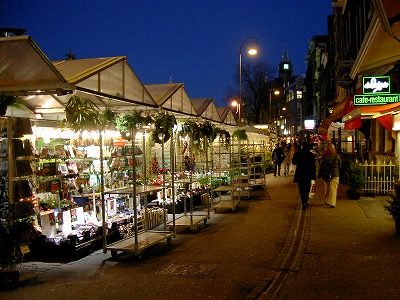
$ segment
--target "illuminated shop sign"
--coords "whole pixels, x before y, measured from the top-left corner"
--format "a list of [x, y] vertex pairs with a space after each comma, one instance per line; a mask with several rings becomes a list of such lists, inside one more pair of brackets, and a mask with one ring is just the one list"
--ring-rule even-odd
[[390, 93], [390, 77], [388, 76], [377, 76], [375, 77], [363, 77], [363, 94], [379, 94], [386, 93], [386, 94]]
[[381, 94], [379, 95], [354, 95], [353, 103], [355, 106], [374, 105], [380, 105], [394, 103], [400, 102], [400, 94]]
[[377, 105], [381, 105], [400, 102], [400, 94], [390, 94], [390, 76], [377, 76], [373, 77], [363, 77], [363, 94], [353, 96], [353, 104], [356, 106]]
[[306, 120], [304, 120], [304, 128], [307, 130], [314, 130], [316, 126], [315, 121], [316, 120], [310, 119]]

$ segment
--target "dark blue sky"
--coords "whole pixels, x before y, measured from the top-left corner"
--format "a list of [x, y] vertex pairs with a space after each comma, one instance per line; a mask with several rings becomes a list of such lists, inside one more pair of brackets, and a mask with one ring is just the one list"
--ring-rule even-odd
[[279, 64], [284, 48], [288, 50], [289, 58], [294, 64], [294, 73], [298, 75], [305, 73], [304, 59], [308, 48], [308, 39], [315, 35], [327, 34], [327, 16], [333, 12], [331, 0], [247, 0], [222, 0], [216, 1], [208, 0], [156, 1], [150, 0], [86, 1], [78, 0], [59, 1], [49, 0], [0, 0], [0, 27], [24, 28], [31, 37], [51, 60], [62, 60], [70, 49], [79, 58], [126, 56], [129, 64], [144, 84], [159, 83], [168, 83], [171, 72], [173, 82], [184, 84], [190, 98], [214, 98], [218, 106], [227, 105], [224, 101], [229, 86], [235, 87], [234, 76], [239, 63], [239, 49], [242, 42], [249, 36], [255, 36], [259, 41], [259, 53], [258, 57], [248, 58], [243, 50], [243, 64], [249, 59], [262, 61], [274, 66]]

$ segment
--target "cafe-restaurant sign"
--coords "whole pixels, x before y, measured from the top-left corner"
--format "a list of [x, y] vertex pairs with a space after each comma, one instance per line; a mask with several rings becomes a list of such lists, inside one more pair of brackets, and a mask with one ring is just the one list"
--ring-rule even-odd
[[363, 94], [359, 95], [354, 95], [354, 102], [353, 102], [355, 106], [374, 105], [380, 105], [400, 102], [400, 94], [390, 94], [390, 76], [377, 76], [375, 77], [363, 77]]

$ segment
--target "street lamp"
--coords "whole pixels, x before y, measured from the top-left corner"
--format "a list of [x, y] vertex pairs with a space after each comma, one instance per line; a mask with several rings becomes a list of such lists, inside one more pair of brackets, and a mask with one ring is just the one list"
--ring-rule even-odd
[[238, 101], [234, 100], [231, 102], [231, 106], [233, 107], [236, 107], [236, 112], [237, 114], [240, 110], [240, 103]]
[[242, 43], [240, 47], [239, 54], [239, 99], [237, 109], [238, 107], [238, 114], [239, 124], [241, 121], [241, 115], [242, 95], [242, 49], [245, 43], [250, 40], [254, 40], [254, 43], [251, 43], [250, 47], [247, 53], [251, 55], [256, 55], [258, 50], [254, 47], [258, 44], [258, 39], [252, 36], [247, 38], [242, 42]]
[[271, 89], [269, 95], [269, 102], [270, 116], [270, 120], [272, 120], [272, 92], [274, 92], [274, 95], [279, 95], [280, 93], [280, 91], [278, 90]]

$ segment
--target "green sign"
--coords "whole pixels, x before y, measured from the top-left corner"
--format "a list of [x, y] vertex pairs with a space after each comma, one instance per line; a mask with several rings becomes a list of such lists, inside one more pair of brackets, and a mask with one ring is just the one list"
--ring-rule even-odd
[[390, 76], [376, 76], [374, 77], [363, 77], [363, 94], [380, 94], [384, 93], [385, 94], [389, 94], [390, 92]]
[[364, 95], [354, 95], [353, 103], [355, 106], [376, 105], [381, 105], [400, 102], [400, 94], [382, 94], [366, 95], [362, 94]]

